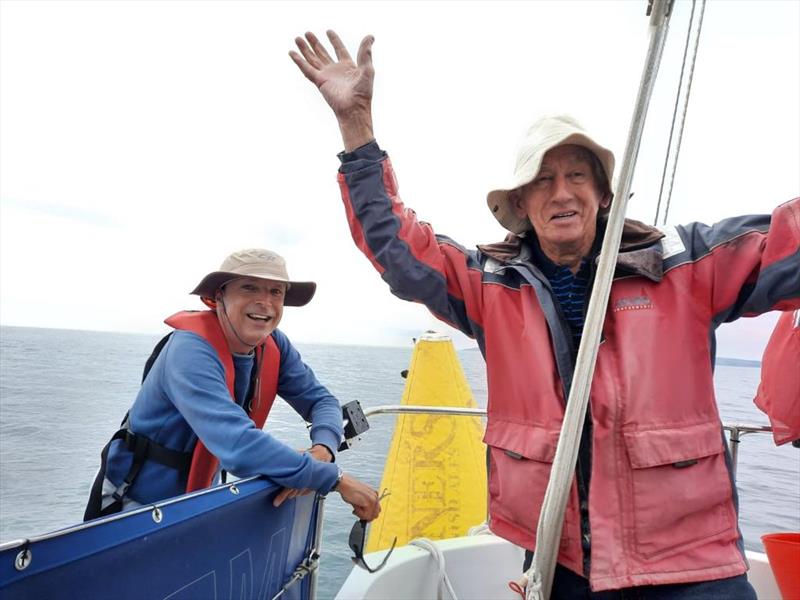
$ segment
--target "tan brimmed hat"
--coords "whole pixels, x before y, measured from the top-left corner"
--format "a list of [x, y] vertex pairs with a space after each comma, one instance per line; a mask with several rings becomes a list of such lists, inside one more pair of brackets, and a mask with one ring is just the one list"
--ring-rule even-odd
[[518, 217], [509, 197], [511, 191], [520, 188], [533, 180], [538, 173], [543, 158], [547, 151], [557, 146], [571, 144], [582, 146], [593, 152], [599, 160], [605, 172], [609, 186], [612, 181], [615, 162], [613, 153], [593, 140], [576, 120], [566, 115], [556, 115], [541, 118], [530, 127], [525, 138], [518, 151], [515, 172], [507, 185], [489, 192], [487, 196], [487, 203], [490, 210], [503, 227], [516, 234], [532, 229], [532, 225], [527, 217], [523, 218]]
[[191, 293], [210, 300], [214, 299], [216, 291], [226, 283], [240, 277], [252, 277], [277, 281], [286, 282], [288, 286], [283, 305], [292, 306], [302, 306], [308, 303], [314, 295], [317, 283], [309, 282], [290, 281], [284, 258], [272, 251], [263, 249], [246, 249], [231, 254], [224, 260], [219, 269], [206, 275]]

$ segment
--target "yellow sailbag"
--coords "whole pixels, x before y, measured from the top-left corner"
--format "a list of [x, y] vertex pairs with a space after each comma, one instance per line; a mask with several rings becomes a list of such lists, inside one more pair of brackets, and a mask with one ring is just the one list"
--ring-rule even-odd
[[[469, 528], [485, 521], [487, 495], [485, 449], [482, 438], [484, 428], [479, 417], [418, 415], [399, 415], [397, 420], [380, 487], [391, 492], [382, 502], [381, 516], [373, 522], [365, 551], [370, 552], [389, 548], [396, 535], [398, 547], [417, 537], [442, 539], [466, 535]], [[426, 332], [415, 345], [401, 403], [406, 405], [477, 407], [449, 337]]]

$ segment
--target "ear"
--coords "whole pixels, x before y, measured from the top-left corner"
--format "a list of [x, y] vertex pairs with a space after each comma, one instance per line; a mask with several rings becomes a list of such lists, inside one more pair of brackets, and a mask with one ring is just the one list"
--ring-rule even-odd
[[522, 191], [518, 189], [509, 192], [509, 200], [514, 213], [518, 218], [523, 219], [527, 218], [527, 212], [524, 201]]
[[613, 195], [609, 193], [602, 198], [600, 202], [600, 206], [601, 208], [606, 209], [610, 206]]

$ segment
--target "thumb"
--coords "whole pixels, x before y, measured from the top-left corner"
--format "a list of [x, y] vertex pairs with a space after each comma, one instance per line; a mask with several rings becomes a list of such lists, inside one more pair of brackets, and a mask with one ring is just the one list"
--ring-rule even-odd
[[359, 47], [357, 55], [357, 63], [359, 67], [372, 66], [372, 46], [374, 42], [374, 36], [368, 34], [362, 41]]

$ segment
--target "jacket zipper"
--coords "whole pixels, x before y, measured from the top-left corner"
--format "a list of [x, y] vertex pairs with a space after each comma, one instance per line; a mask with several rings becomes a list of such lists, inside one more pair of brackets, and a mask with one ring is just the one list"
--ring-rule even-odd
[[[591, 408], [591, 397], [590, 397], [580, 441], [577, 464], [576, 466], [578, 481], [580, 528], [581, 532], [581, 543], [583, 558], [583, 574], [589, 580], [591, 571], [591, 531], [589, 509], [589, 496], [591, 484], [591, 478], [593, 427]], [[586, 288], [583, 306], [583, 320], [585, 324], [588, 301], [595, 280], [596, 270], [594, 256], [590, 256], [589, 265], [589, 277]]]
[[[591, 531], [589, 517], [589, 493], [591, 474], [591, 444], [592, 436], [591, 405], [589, 405], [580, 440], [578, 457], [575, 469], [579, 499], [579, 510], [583, 573], [585, 578], [589, 579], [591, 570]], [[565, 317], [560, 305], [556, 300], [549, 280], [533, 264], [526, 261], [508, 262], [508, 267], [523, 268], [542, 284], [549, 294], [556, 312], [556, 316], [565, 332], [566, 343], [570, 351], [571, 362], [570, 367], [574, 373], [576, 349], [573, 343], [570, 326]], [[596, 271], [593, 258], [590, 262], [590, 275], [586, 290], [587, 296], [592, 288]], [[564, 384], [561, 372], [565, 404], [568, 399], [569, 391]], [[584, 322], [586, 314], [586, 299], [584, 299], [583, 312]], [[506, 269], [501, 267], [498, 271]]]

